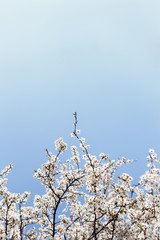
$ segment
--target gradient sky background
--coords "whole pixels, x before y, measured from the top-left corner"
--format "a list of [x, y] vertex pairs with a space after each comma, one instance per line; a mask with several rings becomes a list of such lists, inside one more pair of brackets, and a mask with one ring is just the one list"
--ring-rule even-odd
[[62, 136], [67, 143], [75, 145], [77, 141], [69, 136], [73, 128], [73, 112], [78, 111], [79, 123], [78, 128], [81, 129], [81, 136], [85, 137], [87, 143], [91, 145], [90, 152], [97, 155], [103, 152], [108, 153], [113, 160], [124, 157], [137, 160], [127, 170], [137, 181], [146, 168], [146, 158], [149, 148], [153, 148], [160, 155], [160, 39], [160, 1], [138, 0], [46, 0], [0, 0], [0, 109], [1, 113], [0, 126], [0, 168], [2, 169], [12, 161], [14, 167], [9, 176], [8, 186], [10, 191], [17, 192], [32, 191], [31, 201], [36, 193], [40, 195], [43, 191], [39, 182], [33, 178], [33, 171], [38, 168], [46, 161], [45, 148], [55, 153], [54, 140]]

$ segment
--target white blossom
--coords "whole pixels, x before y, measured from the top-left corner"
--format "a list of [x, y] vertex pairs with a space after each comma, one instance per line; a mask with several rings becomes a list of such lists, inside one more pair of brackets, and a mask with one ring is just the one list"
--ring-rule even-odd
[[75, 130], [73, 134], [76, 138], [84, 153], [78, 153], [78, 146], [71, 146], [71, 157], [65, 159], [65, 154], [63, 159], [59, 158], [60, 153], [64, 153], [67, 148], [67, 144], [63, 142], [62, 138], [55, 141], [57, 156], [47, 150], [48, 159], [40, 168], [34, 171], [34, 177], [37, 178], [44, 187], [46, 192], [42, 196], [35, 195], [34, 202], [34, 206], [28, 206], [27, 202], [30, 196], [30, 192], [18, 193], [11, 193], [6, 186], [7, 182], [7, 174], [12, 170], [12, 164], [8, 165], [0, 174], [0, 239], [8, 239], [19, 240], [24, 239], [41, 240], [45, 239], [60, 240], [104, 240], [108, 239], [117, 240], [160, 239], [160, 206], [159, 202], [160, 196], [160, 173], [159, 162], [157, 155], [153, 149], [149, 149], [149, 153], [147, 163], [147, 170], [140, 177], [138, 184], [133, 183], [133, 178], [127, 173], [122, 173], [117, 177], [117, 171], [124, 164], [130, 164], [132, 160], [127, 160], [123, 157], [117, 161], [110, 159], [108, 154], [102, 153], [98, 157], [90, 153], [88, 149], [89, 145], [85, 143], [85, 138], [79, 138], [80, 131], [76, 129], [77, 123], [77, 113], [74, 114], [76, 121], [74, 124]]

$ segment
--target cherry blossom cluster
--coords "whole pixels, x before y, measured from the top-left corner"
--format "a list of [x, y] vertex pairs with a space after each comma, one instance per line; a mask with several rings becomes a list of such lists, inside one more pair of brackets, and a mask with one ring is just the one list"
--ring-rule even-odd
[[[34, 173], [34, 177], [39, 180], [47, 192], [43, 196], [35, 195], [33, 207], [26, 206], [30, 195], [29, 191], [22, 194], [9, 192], [6, 186], [7, 182], [7, 175], [12, 168], [11, 164], [4, 169], [0, 175], [0, 239], [13, 239], [20, 240], [24, 239], [39, 240], [47, 239], [58, 240], [117, 240], [131, 240], [144, 239], [156, 240], [160, 239], [160, 168], [157, 167], [160, 161], [153, 149], [149, 149], [149, 154], [147, 158], [148, 163], [147, 165], [148, 169], [140, 178], [138, 184], [133, 184], [133, 179], [129, 174], [123, 173], [117, 177], [117, 170], [123, 165], [129, 164], [133, 161], [127, 160], [123, 157], [119, 160], [115, 161], [110, 159], [108, 154], [102, 153], [97, 157], [89, 153], [89, 145], [85, 144], [85, 139], [80, 137], [80, 130], [77, 129], [77, 113], [74, 113], [74, 130], [71, 136], [76, 138], [79, 146], [71, 146], [71, 158], [64, 160], [60, 157], [67, 149], [67, 145], [62, 138], [55, 141], [56, 155], [53, 154], [46, 149], [47, 161], [38, 169]], [[78, 152], [79, 147], [83, 150]]]

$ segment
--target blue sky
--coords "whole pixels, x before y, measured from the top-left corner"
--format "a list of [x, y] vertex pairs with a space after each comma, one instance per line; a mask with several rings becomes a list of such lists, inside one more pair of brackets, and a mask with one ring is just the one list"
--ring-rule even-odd
[[160, 1], [136, 0], [132, 1], [124, 0], [87, 0], [71, 0], [67, 1], [61, 0], [43, 0], [11, 1], [0, 1], [0, 107], [1, 111], [0, 132], [0, 163], [1, 169], [12, 161], [14, 167], [9, 176], [8, 186], [11, 191], [20, 192], [31, 189], [32, 197], [37, 193], [42, 193], [41, 185], [32, 177], [34, 169], [39, 168], [46, 159], [44, 148], [47, 148], [55, 154], [54, 140], [62, 136], [69, 145], [76, 143], [74, 139], [70, 139], [70, 134], [73, 128], [73, 112], [77, 110], [79, 118], [79, 128], [82, 134], [91, 146], [90, 152], [97, 155], [102, 152], [108, 153], [113, 160], [124, 156], [129, 159], [136, 159], [135, 163], [127, 169], [136, 180], [146, 170], [146, 158], [149, 148], [154, 148], [160, 156], [160, 113], [159, 109], [160, 101], [160, 29], [159, 25], [160, 19], [159, 11], [160, 7]]

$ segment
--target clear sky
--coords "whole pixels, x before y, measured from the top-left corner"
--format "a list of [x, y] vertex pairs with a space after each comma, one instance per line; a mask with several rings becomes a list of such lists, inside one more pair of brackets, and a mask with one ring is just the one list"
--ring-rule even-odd
[[12, 162], [14, 167], [9, 176], [9, 189], [14, 192], [21, 192], [31, 190], [33, 196], [37, 193], [41, 193], [41, 184], [33, 177], [33, 171], [38, 168], [46, 161], [45, 148], [55, 153], [54, 140], [62, 136], [65, 142], [75, 145], [75, 140], [69, 138], [73, 128], [73, 112], [77, 110], [79, 118], [79, 127], [83, 136], [91, 146], [90, 152], [97, 155], [102, 152], [108, 153], [113, 160], [123, 157], [136, 160], [128, 170], [133, 177], [137, 179], [146, 170], [146, 158], [149, 148], [153, 148], [160, 156], [160, 26], [160, 0], [138, 0], [42, 0], [0, 0], [0, 109], [1, 113], [0, 124], [0, 169]]

